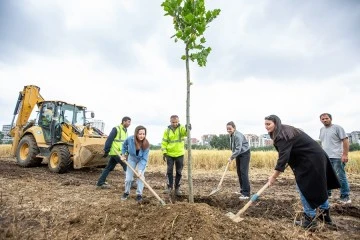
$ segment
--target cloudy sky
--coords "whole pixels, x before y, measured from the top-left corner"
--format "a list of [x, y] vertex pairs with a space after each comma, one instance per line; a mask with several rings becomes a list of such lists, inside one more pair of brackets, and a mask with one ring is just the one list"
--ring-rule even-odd
[[[196, 63], [191, 64], [191, 78], [194, 84], [191, 89], [191, 109], [192, 137], [200, 138], [204, 134], [226, 134], [226, 123], [233, 120], [241, 133], [265, 134], [264, 117], [270, 114], [277, 114], [283, 122], [301, 128], [316, 140], [322, 125], [318, 118], [321, 112], [333, 113], [333, 122], [342, 125], [346, 132], [360, 130], [360, 28], [360, 0], [320, 0], [314, 1], [292, 0], [228, 0], [224, 1], [208, 0], [206, 4], [207, 9], [221, 8], [221, 13], [210, 25], [206, 32], [207, 45], [213, 48], [205, 68], [198, 67]], [[182, 123], [186, 123], [186, 81], [185, 62], [180, 59], [185, 49], [181, 42], [176, 43], [170, 38], [174, 33], [171, 18], [164, 16], [160, 0], [105, 0], [101, 1], [77, 0], [0, 0], [0, 77], [1, 81], [0, 100], [1, 108], [0, 125], [10, 124], [18, 93], [26, 85], [36, 85], [40, 87], [42, 96], [48, 100], [62, 100], [87, 106], [89, 110], [95, 111], [96, 118], [105, 121], [105, 133], [109, 133], [112, 127], [118, 124], [123, 116], [130, 116], [133, 121], [129, 129], [131, 134], [137, 124], [148, 127], [148, 137], [153, 145], [159, 143], [171, 114], [178, 114]]]

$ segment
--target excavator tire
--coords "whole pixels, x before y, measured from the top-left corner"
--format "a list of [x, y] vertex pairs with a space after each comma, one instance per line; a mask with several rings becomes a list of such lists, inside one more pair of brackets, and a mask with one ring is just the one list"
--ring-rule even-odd
[[70, 168], [72, 161], [70, 158], [71, 156], [68, 147], [65, 145], [59, 145], [53, 147], [50, 153], [48, 164], [48, 166], [51, 172], [59, 173], [63, 173], [67, 172]]
[[35, 138], [31, 135], [25, 135], [20, 141], [18, 147], [17, 146], [16, 156], [18, 165], [22, 166], [23, 167], [33, 167], [38, 166], [42, 163], [42, 158], [38, 158], [36, 157], [39, 153], [39, 149], [36, 143], [36, 142]]

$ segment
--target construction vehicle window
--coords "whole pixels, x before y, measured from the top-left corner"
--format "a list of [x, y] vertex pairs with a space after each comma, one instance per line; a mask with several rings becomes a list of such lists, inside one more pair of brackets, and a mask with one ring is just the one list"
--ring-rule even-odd
[[40, 118], [42, 122], [42, 125], [45, 126], [50, 126], [51, 121], [52, 119], [54, 106], [53, 108], [52, 104], [46, 104], [43, 106], [42, 113], [41, 118]]

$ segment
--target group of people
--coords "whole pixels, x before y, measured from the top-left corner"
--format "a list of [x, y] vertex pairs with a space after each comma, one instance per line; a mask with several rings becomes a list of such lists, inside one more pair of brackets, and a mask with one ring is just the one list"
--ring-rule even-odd
[[[349, 186], [345, 170], [345, 166], [348, 161], [349, 141], [344, 129], [340, 126], [332, 123], [332, 116], [328, 113], [320, 114], [320, 121], [325, 125], [321, 128], [319, 137], [321, 145], [300, 129], [289, 125], [283, 124], [278, 116], [272, 115], [265, 117], [265, 127], [278, 153], [278, 159], [273, 173], [268, 179], [269, 186], [273, 185], [280, 174], [289, 166], [295, 175], [296, 185], [303, 208], [303, 218], [295, 223], [305, 228], [316, 226], [316, 219], [320, 219], [327, 224], [334, 225], [330, 216], [330, 207], [328, 199], [332, 197], [332, 189], [340, 188], [340, 202], [345, 204], [351, 203]], [[105, 157], [110, 156], [108, 164], [104, 169], [96, 185], [100, 188], [107, 188], [106, 177], [114, 168], [117, 163], [121, 164], [126, 173], [125, 190], [121, 200], [128, 199], [133, 178], [133, 171], [127, 169], [127, 164], [121, 160], [126, 160], [134, 170], [138, 166], [138, 173], [143, 179], [149, 155], [149, 143], [146, 138], [146, 128], [142, 126], [136, 126], [134, 136], [127, 137], [127, 130], [132, 120], [128, 117], [124, 117], [120, 126], [113, 128], [104, 147]], [[170, 194], [175, 188], [175, 195], [181, 196], [180, 185], [184, 159], [185, 144], [184, 139], [192, 126], [180, 125], [178, 115], [171, 115], [170, 124], [164, 132], [161, 145], [164, 160], [167, 164], [167, 187], [164, 192]], [[234, 122], [230, 121], [225, 125], [230, 139], [231, 156], [227, 159], [230, 162], [235, 159], [237, 172], [240, 188], [240, 200], [250, 199], [249, 167], [251, 154], [249, 143], [243, 134], [237, 130]], [[137, 179], [136, 201], [142, 201], [143, 183]], [[175, 182], [173, 174], [174, 164], [176, 169]]]
[[[105, 181], [110, 172], [113, 171], [117, 163], [121, 165], [125, 173], [125, 190], [120, 200], [128, 200], [131, 187], [134, 186], [134, 174], [133, 169], [137, 169], [138, 176], [145, 181], [145, 172], [149, 155], [150, 146], [149, 142], [146, 138], [147, 131], [145, 127], [140, 125], [135, 128], [134, 135], [128, 137], [127, 129], [131, 123], [131, 117], [123, 117], [122, 122], [119, 126], [114, 127], [111, 131], [105, 143], [104, 150], [104, 158], [110, 157], [107, 165], [103, 170], [97, 182], [97, 187], [101, 189], [110, 188], [110, 185]], [[161, 145], [164, 160], [167, 164], [167, 187], [164, 192], [170, 194], [175, 186], [175, 195], [181, 196], [180, 183], [182, 176], [185, 148], [185, 139], [188, 130], [191, 130], [191, 125], [186, 126], [179, 124], [179, 117], [173, 114], [170, 118], [170, 124], [164, 132]], [[142, 194], [144, 186], [143, 182], [139, 178], [136, 183], [136, 201], [141, 202], [143, 199]], [[175, 185], [173, 173], [174, 165], [176, 170], [175, 179]], [[128, 164], [132, 169], [127, 169]]]

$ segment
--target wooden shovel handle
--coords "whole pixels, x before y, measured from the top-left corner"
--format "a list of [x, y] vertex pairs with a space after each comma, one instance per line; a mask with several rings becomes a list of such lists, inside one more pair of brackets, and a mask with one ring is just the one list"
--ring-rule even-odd
[[267, 182], [257, 193], [253, 195], [248, 203], [241, 209], [239, 211], [234, 217], [234, 218], [238, 217], [245, 212], [252, 203], [256, 201], [258, 197], [262, 194], [265, 189], [269, 187], [269, 185]]
[[[144, 184], [150, 191], [160, 202], [163, 205], [165, 205], [165, 203], [159, 196], [150, 186], [138, 172], [125, 160], [126, 161], [123, 161], [134, 173]], [[121, 160], [122, 159], [120, 154], [117, 151], [117, 153]]]
[[223, 173], [220, 181], [218, 185], [217, 189], [221, 189], [220, 188], [224, 179], [224, 177], [226, 173], [230, 163], [228, 160], [228, 164], [227, 162], [225, 169]]

